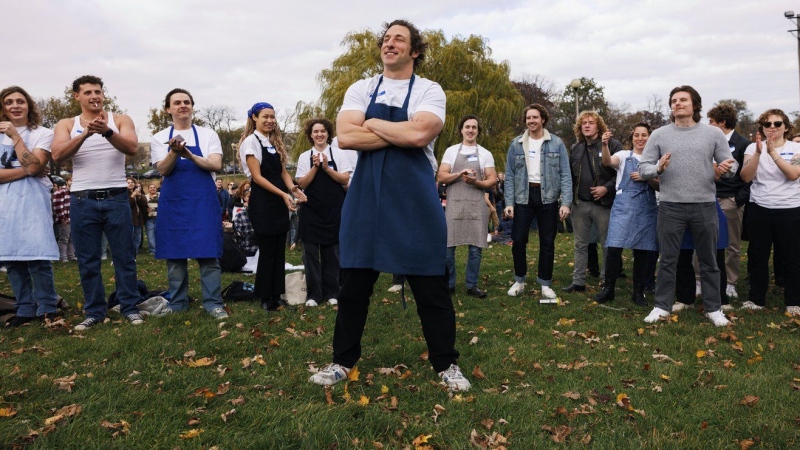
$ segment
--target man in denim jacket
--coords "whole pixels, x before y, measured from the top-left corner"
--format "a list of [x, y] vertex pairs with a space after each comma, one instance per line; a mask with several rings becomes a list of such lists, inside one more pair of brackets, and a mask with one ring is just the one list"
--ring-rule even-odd
[[507, 294], [511, 296], [517, 296], [524, 292], [527, 269], [526, 248], [530, 227], [535, 217], [539, 231], [538, 283], [542, 286], [542, 298], [552, 300], [557, 296], [551, 288], [554, 258], [554, 245], [557, 223], [569, 216], [573, 198], [571, 174], [567, 151], [561, 139], [551, 134], [544, 128], [550, 117], [545, 107], [536, 103], [526, 107], [523, 112], [528, 129], [521, 135], [513, 139], [509, 147], [505, 172], [504, 194], [506, 205], [503, 215], [514, 218], [511, 235], [513, 242], [512, 251], [514, 262], [515, 281]]

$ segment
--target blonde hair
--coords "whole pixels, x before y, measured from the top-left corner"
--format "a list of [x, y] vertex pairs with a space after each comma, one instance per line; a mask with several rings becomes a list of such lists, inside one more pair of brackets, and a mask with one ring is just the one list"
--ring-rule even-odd
[[[282, 134], [276, 121], [275, 126], [268, 136], [269, 141], [274, 145], [280, 157], [280, 161], [283, 168], [286, 164], [288, 157], [282, 138]], [[248, 115], [244, 130], [239, 141], [239, 147], [245, 139], [255, 132], [256, 128], [255, 120], [253, 119], [252, 115]], [[269, 109], [268, 107], [263, 109]]]
[[588, 116], [594, 119], [598, 127], [598, 136], [600, 136], [608, 130], [607, 126], [604, 121], [602, 117], [595, 111], [582, 111], [579, 115], [573, 127], [573, 131], [577, 141], [579, 142], [585, 139], [582, 133], [581, 126], [582, 121]]

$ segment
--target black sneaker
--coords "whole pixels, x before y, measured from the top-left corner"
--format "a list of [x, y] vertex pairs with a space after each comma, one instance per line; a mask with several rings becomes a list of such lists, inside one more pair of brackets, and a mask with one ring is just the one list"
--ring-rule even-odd
[[32, 322], [36, 317], [30, 317], [16, 316], [6, 323], [5, 328], [11, 329], [12, 328], [16, 328], [28, 323]]
[[141, 315], [137, 313], [133, 313], [125, 316], [128, 321], [133, 325], [140, 325], [144, 323], [144, 321]]
[[487, 296], [486, 292], [481, 290], [476, 286], [468, 289], [467, 290], [467, 294], [474, 297], [480, 298], [484, 298]]
[[99, 319], [93, 318], [87, 318], [82, 322], [75, 326], [74, 329], [76, 331], [84, 331], [97, 325], [101, 322]]

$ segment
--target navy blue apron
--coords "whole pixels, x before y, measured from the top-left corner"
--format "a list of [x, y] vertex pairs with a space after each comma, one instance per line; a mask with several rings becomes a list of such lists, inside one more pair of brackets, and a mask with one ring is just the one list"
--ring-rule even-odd
[[[339, 244], [339, 232], [342, 208], [345, 197], [344, 187], [331, 178], [322, 168], [318, 168], [317, 173], [312, 181], [306, 188], [304, 192], [307, 197], [307, 201], [301, 204], [298, 213], [300, 235], [303, 242], [307, 242], [311, 244], [328, 246]], [[328, 166], [336, 172], [338, 168], [331, 148]], [[309, 158], [313, 167], [313, 150]]]
[[611, 210], [607, 236], [605, 246], [610, 247], [654, 251], [658, 251], [657, 224], [657, 204], [654, 191], [647, 182], [638, 182], [631, 179], [631, 173], [638, 172], [639, 161], [631, 154], [625, 161], [623, 175]]
[[[159, 208], [156, 220], [156, 259], [208, 258], [220, 258], [222, 254], [222, 229], [215, 183], [210, 173], [187, 159], [179, 157], [171, 173], [164, 177], [159, 198]], [[196, 127], [192, 125], [196, 146], [185, 146], [194, 155], [202, 157]], [[174, 126], [170, 128], [169, 139], [173, 139]]]
[[[393, 274], [440, 276], [445, 274], [446, 238], [445, 216], [438, 197], [433, 169], [422, 148], [403, 148], [391, 145], [381, 150], [360, 152], [356, 169], [343, 205], [340, 235], [341, 268], [366, 268]], [[404, 122], [408, 120], [408, 104], [415, 78], [412, 74], [403, 107], [395, 107], [376, 103], [376, 97], [383, 79], [381, 75], [365, 114], [366, 119], [376, 118], [393, 122]]]
[[[289, 232], [289, 211], [282, 197], [274, 194], [252, 182], [251, 187], [251, 197], [248, 205], [249, 217], [255, 233], [264, 236], [271, 236]], [[261, 176], [283, 192], [288, 193], [288, 190], [281, 176], [282, 172], [282, 167], [279, 155], [273, 146], [266, 147], [256, 134], [262, 149], [262, 160], [260, 166]]]

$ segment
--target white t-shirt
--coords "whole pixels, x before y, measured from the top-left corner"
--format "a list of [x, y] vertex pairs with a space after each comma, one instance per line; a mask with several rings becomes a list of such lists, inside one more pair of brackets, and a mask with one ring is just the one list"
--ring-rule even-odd
[[482, 178], [485, 179], [485, 174], [484, 172], [486, 168], [494, 168], [495, 166], [493, 156], [489, 151], [481, 146], [464, 146], [461, 144], [457, 144], [447, 148], [443, 156], [441, 163], [451, 165], [451, 170], [455, 163], [460, 147], [461, 149], [461, 154], [470, 158], [470, 155], [477, 155], [478, 162], [480, 166], [481, 174]]
[[527, 135], [528, 143], [528, 148], [526, 156], [526, 165], [529, 183], [541, 183], [541, 150], [544, 140], [544, 136], [539, 139], [534, 139]]
[[[762, 153], [759, 159], [755, 177], [752, 182], [750, 196], [750, 201], [755, 203], [765, 208], [778, 209], [783, 209], [800, 207], [800, 183], [788, 179], [768, 154], [766, 148], [766, 144], [762, 142]], [[800, 144], [790, 141], [786, 141], [783, 147], [775, 149], [785, 161], [790, 162], [794, 158], [800, 158]], [[745, 155], [755, 155], [755, 142], [746, 148]]]
[[[319, 152], [314, 148], [308, 150], [302, 153], [298, 158], [295, 178], [301, 178], [307, 174], [311, 169], [310, 162], [310, 158], [319, 153], [324, 153], [330, 163], [331, 159], [336, 163], [338, 173], [352, 173], [354, 169], [351, 158], [343, 150], [339, 149], [335, 140], [323, 152]], [[353, 152], [348, 149], [347, 152]]]
[[[26, 126], [21, 127], [15, 127], [17, 132], [20, 136], [28, 149], [29, 150], [40, 149], [50, 153], [54, 134], [52, 130], [42, 126], [40, 126], [30, 131]], [[39, 182], [48, 187], [52, 187], [52, 184], [48, 177], [35, 177]], [[11, 138], [2, 133], [2, 145], [14, 146]], [[10, 163], [11, 168], [18, 168], [23, 166], [17, 159]], [[0, 166], [1, 170], [5, 166]]]
[[239, 156], [242, 169], [247, 177], [251, 177], [251, 173], [247, 165], [246, 160], [247, 155], [254, 155], [260, 164], [262, 161], [262, 150], [261, 143], [263, 142], [265, 146], [271, 154], [277, 153], [277, 149], [272, 144], [267, 136], [256, 130], [253, 134], [249, 135], [241, 144], [239, 147]]
[[[439, 84], [427, 79], [416, 76], [409, 100], [408, 110], [408, 118], [412, 119], [415, 113], [423, 111], [433, 113], [444, 123], [446, 118], [446, 95]], [[380, 74], [371, 78], [358, 81], [349, 87], [345, 95], [343, 104], [340, 111], [356, 110], [365, 113], [369, 105], [372, 96], [379, 82]], [[408, 87], [410, 80], [396, 80], [383, 77], [375, 103], [398, 107], [402, 107], [408, 92]], [[434, 153], [435, 138], [425, 148], [426, 155], [431, 163], [434, 173], [437, 169], [437, 163]]]
[[[223, 154], [220, 140], [216, 132], [210, 128], [195, 126], [198, 135], [199, 143], [195, 142], [195, 138], [194, 133], [191, 128], [186, 130], [179, 130], [175, 129], [173, 132], [173, 138], [179, 135], [183, 137], [187, 146], [200, 146], [201, 155], [205, 158], [213, 154]], [[150, 152], [151, 150], [151, 161], [154, 165], [165, 158], [169, 151], [167, 143], [169, 139], [170, 128], [167, 128], [153, 135], [151, 139]], [[216, 174], [210, 172], [214, 180]]]
[[641, 155], [633, 153], [631, 150], [622, 150], [612, 155], [619, 157], [620, 162], [619, 166], [616, 170], [616, 190], [619, 191], [619, 187], [623, 177], [627, 158], [632, 155], [637, 161], [641, 161]]

